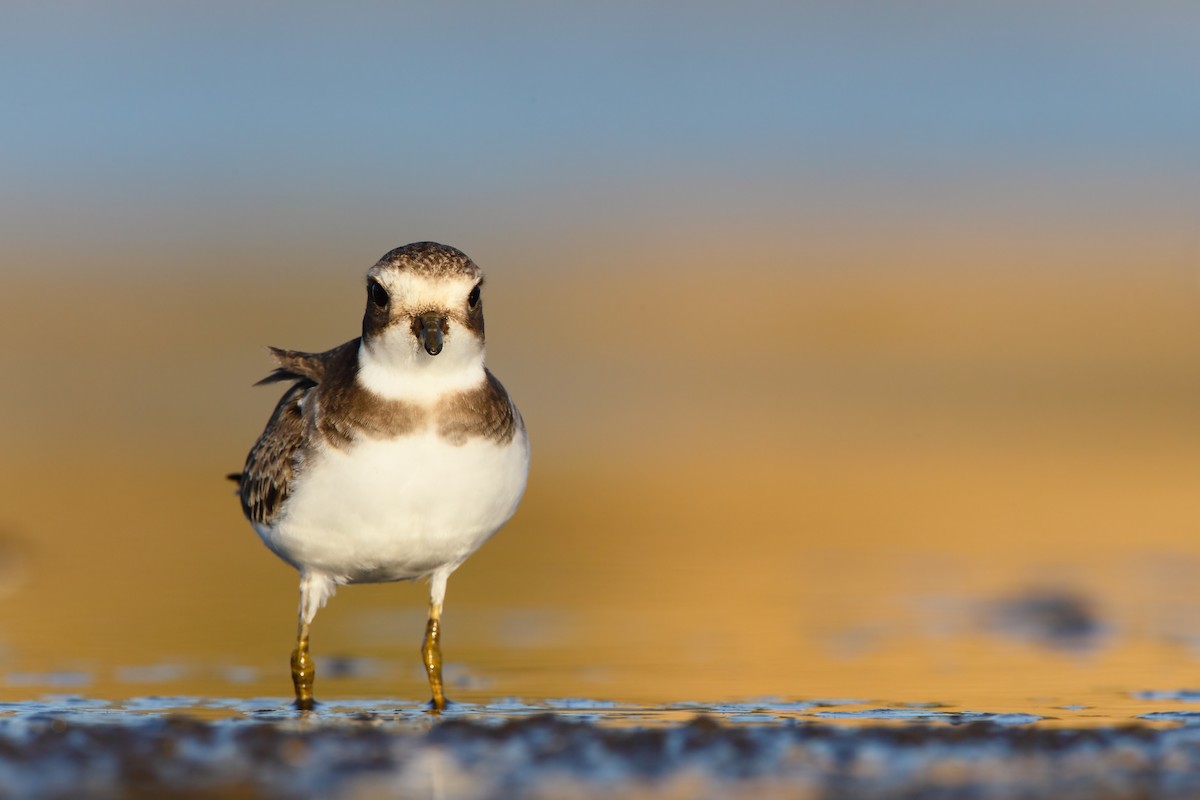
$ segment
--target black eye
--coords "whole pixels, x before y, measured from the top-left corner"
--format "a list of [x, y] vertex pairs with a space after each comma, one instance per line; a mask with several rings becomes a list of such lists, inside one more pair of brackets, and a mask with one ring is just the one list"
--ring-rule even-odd
[[381, 284], [374, 280], [370, 280], [368, 286], [368, 292], [370, 300], [375, 306], [381, 309], [387, 307], [390, 300], [388, 293]]
[[480, 286], [478, 283], [472, 290], [468, 297], [468, 302], [471, 309], [476, 307], [480, 298]]

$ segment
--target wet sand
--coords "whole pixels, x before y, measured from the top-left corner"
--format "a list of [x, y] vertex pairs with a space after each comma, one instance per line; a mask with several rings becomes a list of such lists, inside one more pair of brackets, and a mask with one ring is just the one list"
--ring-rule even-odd
[[797, 718], [815, 709], [794, 704], [644, 709], [583, 701], [528, 705], [514, 702], [458, 707], [435, 719], [417, 705], [380, 702], [334, 705], [303, 716], [274, 701], [193, 701], [150, 697], [119, 704], [63, 696], [43, 703], [6, 704], [0, 712], [0, 783], [5, 797], [365, 797], [388, 796], [455, 798], [671, 797], [1058, 798], [1193, 797], [1200, 791], [1200, 725], [1172, 711], [1122, 726], [1050, 728], [1027, 715], [991, 715], [915, 709], [896, 715], [884, 710], [822, 722]]

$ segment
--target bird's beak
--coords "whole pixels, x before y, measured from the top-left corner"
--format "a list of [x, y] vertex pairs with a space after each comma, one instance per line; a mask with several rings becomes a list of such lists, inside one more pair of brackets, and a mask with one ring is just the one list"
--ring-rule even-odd
[[435, 312], [428, 312], [414, 319], [414, 331], [421, 345], [429, 355], [436, 356], [442, 351], [444, 334], [446, 323], [446, 317]]

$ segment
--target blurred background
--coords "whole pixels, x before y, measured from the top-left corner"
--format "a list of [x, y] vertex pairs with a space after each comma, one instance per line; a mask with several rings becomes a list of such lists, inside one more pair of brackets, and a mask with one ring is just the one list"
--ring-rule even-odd
[[[1134, 690], [1200, 686], [1200, 70], [1200, 8], [1181, 3], [647, 3], [562, 4], [29, 2], [5, 3], [0, 56], [0, 698], [73, 690], [109, 698], [166, 691], [286, 697], [297, 577], [257, 542], [223, 476], [239, 469], [280, 391], [250, 386], [272, 368], [263, 345], [320, 351], [358, 335], [364, 270], [392, 246], [429, 238], [461, 247], [488, 272], [489, 363], [519, 403], [533, 436], [534, 466], [518, 517], [450, 580], [444, 644], [453, 698], [592, 697], [639, 702], [845, 696], [1002, 709], [1059, 703], [1115, 708]], [[427, 597], [423, 586], [346, 587], [315, 622], [320, 695], [425, 697], [417, 653]]]

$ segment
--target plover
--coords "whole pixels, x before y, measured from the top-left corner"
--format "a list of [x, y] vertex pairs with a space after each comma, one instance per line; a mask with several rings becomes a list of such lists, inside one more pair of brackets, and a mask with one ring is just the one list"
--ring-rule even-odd
[[320, 354], [269, 348], [279, 368], [258, 383], [291, 381], [239, 474], [229, 476], [238, 483], [242, 510], [266, 546], [300, 572], [299, 624], [291, 666], [297, 708], [313, 708], [314, 665], [308, 651], [312, 619], [340, 585], [430, 578], [429, 617], [421, 650], [436, 711], [445, 707], [440, 646], [441, 616], [448, 577], [513, 515], [526, 486], [530, 445], [523, 419], [500, 382], [486, 369], [481, 270], [463, 252], [442, 244], [421, 241], [391, 250], [367, 271], [362, 336]]

